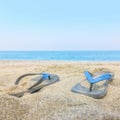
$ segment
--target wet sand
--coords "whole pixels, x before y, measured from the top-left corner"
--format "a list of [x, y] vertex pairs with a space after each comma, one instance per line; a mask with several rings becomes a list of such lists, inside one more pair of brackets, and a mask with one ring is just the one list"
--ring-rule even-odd
[[[85, 62], [51, 61], [0, 61], [0, 120], [87, 120], [120, 120], [120, 62]], [[103, 69], [111, 71], [115, 74], [114, 79], [109, 85], [107, 94], [104, 98], [100, 99], [96, 99], [83, 95], [74, 93], [70, 91], [73, 86], [77, 83], [84, 79], [85, 79], [83, 72], [88, 69], [91, 73], [99, 71], [103, 70]], [[48, 86], [33, 94], [25, 93], [23, 97], [19, 98], [11, 96], [7, 94], [12, 93], [20, 92], [27, 89], [30, 84], [30, 80], [36, 76], [26, 77], [21, 81], [19, 85], [14, 85], [16, 79], [21, 75], [27, 73], [39, 73], [42, 72], [47, 72], [59, 75], [60, 81]]]

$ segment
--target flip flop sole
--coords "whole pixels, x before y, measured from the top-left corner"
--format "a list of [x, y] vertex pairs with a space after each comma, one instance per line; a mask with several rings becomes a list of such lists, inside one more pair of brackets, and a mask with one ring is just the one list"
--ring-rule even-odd
[[[77, 83], [76, 85], [72, 87], [71, 91], [77, 93], [86, 95], [97, 99], [104, 97], [107, 93], [107, 89], [109, 81], [111, 81], [114, 75], [113, 74], [113, 73], [107, 71], [103, 71], [101, 72], [97, 72], [91, 75], [93, 75], [93, 78], [95, 78], [107, 73], [110, 73], [112, 77], [111, 78], [110, 80], [105, 80], [105, 81], [102, 85], [103, 89], [102, 90], [100, 89], [90, 91], [90, 89], [86, 87], [85, 88], [82, 84], [81, 86], [81, 83]], [[86, 78], [85, 80], [87, 81]]]
[[[78, 83], [70, 90], [73, 92], [83, 94], [97, 99], [101, 98], [105, 96], [107, 92], [107, 86], [104, 86], [106, 87], [102, 90], [94, 90], [90, 91], [89, 88], [87, 88], [83, 86], [79, 83]], [[107, 82], [107, 84], [108, 84], [108, 83]]]

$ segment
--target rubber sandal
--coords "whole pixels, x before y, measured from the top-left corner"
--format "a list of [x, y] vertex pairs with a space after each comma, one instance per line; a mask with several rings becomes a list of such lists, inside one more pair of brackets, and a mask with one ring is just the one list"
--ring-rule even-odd
[[[77, 93], [83, 94], [97, 99], [101, 98], [105, 96], [107, 92], [107, 88], [109, 83], [113, 78], [114, 75], [112, 75], [114, 74], [107, 71], [98, 72], [93, 74], [89, 73], [91, 72], [85, 71], [84, 73], [86, 77], [86, 79], [81, 82], [76, 84], [76, 85], [72, 87], [71, 91]], [[88, 84], [83, 84], [85, 82], [89, 84], [87, 85]]]
[[38, 76], [37, 79], [35, 77], [34, 80], [38, 81], [30, 87], [25, 91], [17, 93], [12, 94], [8, 94], [10, 95], [18, 97], [22, 97], [24, 94], [24, 93], [28, 92], [26, 93], [34, 93], [38, 91], [42, 88], [49, 85], [54, 83], [58, 81], [59, 81], [59, 79], [58, 75], [51, 74], [47, 73], [28, 73], [30, 74], [25, 74], [21, 76], [16, 80], [15, 84], [18, 85], [21, 79], [24, 77], [31, 75], [40, 75], [38, 80]]

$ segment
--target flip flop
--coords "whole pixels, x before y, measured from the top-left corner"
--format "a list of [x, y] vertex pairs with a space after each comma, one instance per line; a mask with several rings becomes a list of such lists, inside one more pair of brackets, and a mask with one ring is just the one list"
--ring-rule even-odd
[[26, 93], [34, 93], [38, 91], [42, 88], [49, 85], [54, 83], [58, 81], [59, 81], [59, 79], [58, 75], [51, 74], [45, 73], [28, 73], [30, 74], [25, 74], [21, 76], [17, 79], [15, 83], [16, 85], [19, 84], [20, 81], [23, 77], [31, 75], [40, 75], [38, 80], [38, 76], [37, 79], [35, 77], [34, 80], [38, 81], [30, 87], [25, 91], [17, 93], [12, 94], [8, 94], [10, 95], [18, 97], [22, 97], [24, 94], [24, 93], [28, 92]]
[[[86, 77], [87, 78], [80, 83], [77, 83], [76, 85], [72, 87], [71, 91], [77, 93], [83, 94], [97, 99], [101, 98], [105, 96], [107, 92], [108, 83], [112, 80], [114, 75], [112, 75], [114, 74], [107, 71], [98, 72], [93, 74], [89, 73], [91, 72], [85, 71], [84, 73]], [[89, 86], [85, 87], [86, 85], [87, 84], [82, 85], [82, 83], [83, 83], [85, 82], [89, 83]]]

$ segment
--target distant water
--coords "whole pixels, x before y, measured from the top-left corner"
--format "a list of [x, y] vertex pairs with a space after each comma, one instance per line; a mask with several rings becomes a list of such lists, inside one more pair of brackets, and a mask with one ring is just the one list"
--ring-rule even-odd
[[62, 60], [79, 61], [120, 61], [120, 51], [0, 51], [0, 60]]

